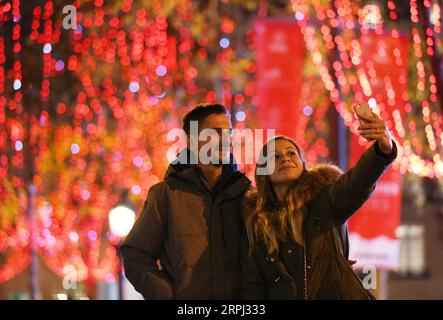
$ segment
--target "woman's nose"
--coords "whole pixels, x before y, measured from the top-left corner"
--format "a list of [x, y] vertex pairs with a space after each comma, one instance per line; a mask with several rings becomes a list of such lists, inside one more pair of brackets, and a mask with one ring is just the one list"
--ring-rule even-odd
[[283, 155], [281, 159], [281, 163], [289, 162], [290, 160], [290, 159], [287, 155]]

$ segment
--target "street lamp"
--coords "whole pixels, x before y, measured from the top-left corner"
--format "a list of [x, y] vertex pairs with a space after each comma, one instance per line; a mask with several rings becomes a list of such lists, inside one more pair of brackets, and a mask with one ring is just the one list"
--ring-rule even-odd
[[119, 300], [122, 300], [123, 294], [123, 288], [122, 284], [123, 274], [122, 276], [123, 269], [123, 265], [120, 247], [124, 238], [126, 237], [132, 228], [135, 222], [135, 211], [123, 205], [120, 205], [110, 210], [108, 218], [109, 220], [109, 226], [112, 233], [116, 236], [120, 238], [119, 242], [116, 246], [116, 251], [118, 258], [118, 296]]
[[363, 9], [363, 25], [368, 29], [376, 29], [376, 27], [382, 23], [383, 23], [383, 21], [381, 13], [380, 8], [378, 5], [374, 4], [368, 4], [370, 5], [365, 5]]

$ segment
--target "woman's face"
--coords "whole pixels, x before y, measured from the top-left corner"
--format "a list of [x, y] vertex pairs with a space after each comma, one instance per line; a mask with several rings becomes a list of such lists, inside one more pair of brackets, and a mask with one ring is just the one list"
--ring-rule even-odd
[[[296, 180], [302, 175], [304, 168], [296, 147], [290, 142], [286, 140], [282, 139], [275, 140], [275, 167], [274, 171], [270, 176], [270, 180], [273, 185], [276, 184], [287, 183], [292, 182]], [[272, 152], [268, 155], [272, 156]]]

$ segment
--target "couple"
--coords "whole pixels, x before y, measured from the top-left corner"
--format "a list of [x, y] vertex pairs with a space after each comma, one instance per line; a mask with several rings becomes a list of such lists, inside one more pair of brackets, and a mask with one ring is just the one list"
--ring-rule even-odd
[[[364, 152], [356, 165], [344, 174], [334, 165], [319, 165], [308, 168], [298, 145], [290, 138], [279, 136], [272, 138], [263, 148], [260, 156], [274, 162], [274, 171], [268, 175], [257, 175], [257, 168], [267, 165], [261, 160], [256, 168], [256, 190], [245, 175], [237, 171], [235, 164], [188, 164], [193, 154], [188, 148], [181, 151], [177, 161], [170, 165], [163, 181], [151, 187], [142, 212], [122, 246], [126, 277], [146, 299], [373, 299], [372, 295], [364, 289], [348, 260], [348, 242], [345, 222], [369, 197], [378, 180], [397, 155], [397, 150], [384, 121], [374, 114], [360, 125], [360, 133], [365, 139], [377, 141]], [[189, 135], [191, 121], [197, 121], [199, 130], [211, 128], [220, 131], [231, 128], [230, 114], [221, 104], [198, 105], [183, 118], [183, 130]]]

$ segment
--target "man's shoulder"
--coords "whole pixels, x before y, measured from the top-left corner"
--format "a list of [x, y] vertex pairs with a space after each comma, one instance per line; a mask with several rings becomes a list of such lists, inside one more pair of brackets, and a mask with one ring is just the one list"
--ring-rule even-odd
[[168, 183], [165, 181], [161, 181], [156, 183], [150, 187], [148, 192], [153, 195], [156, 196], [156, 195], [165, 194], [168, 192], [169, 186], [168, 188]]

